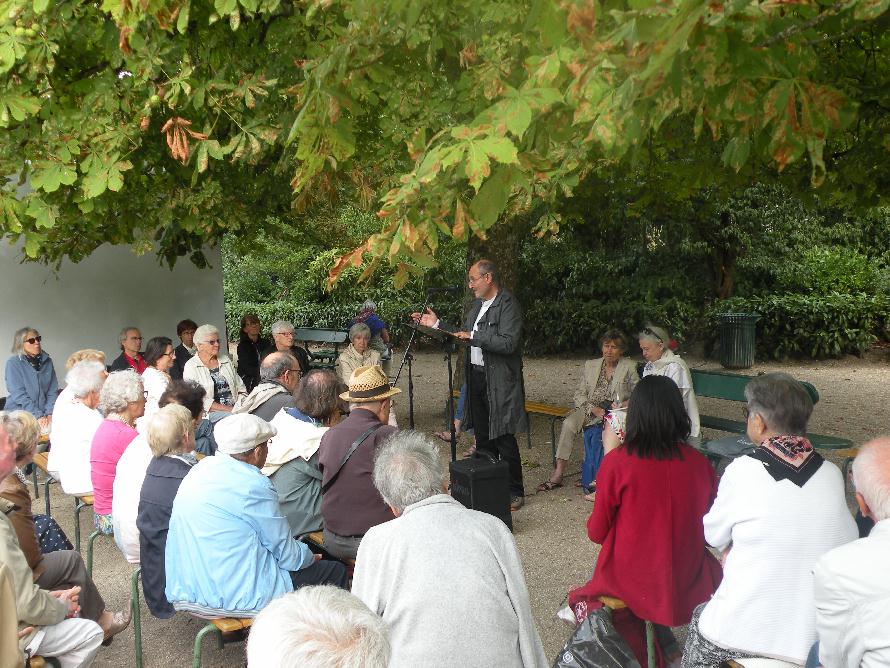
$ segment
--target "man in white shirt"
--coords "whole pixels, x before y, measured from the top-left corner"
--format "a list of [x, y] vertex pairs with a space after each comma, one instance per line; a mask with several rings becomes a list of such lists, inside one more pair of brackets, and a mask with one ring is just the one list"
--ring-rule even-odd
[[470, 343], [469, 354], [466, 359], [467, 405], [461, 428], [465, 431], [474, 430], [477, 449], [509, 463], [511, 510], [518, 510], [525, 503], [521, 461], [515, 433], [528, 430], [521, 356], [523, 322], [521, 308], [516, 297], [500, 286], [497, 267], [492, 261], [483, 259], [472, 265], [468, 273], [468, 283], [476, 298], [469, 312], [462, 331], [440, 322], [438, 316], [429, 308], [425, 314], [415, 313], [411, 317], [425, 326], [452, 332], [456, 337]]
[[868, 537], [857, 540], [830, 551], [819, 560], [814, 568], [816, 618], [819, 641], [819, 658], [824, 668], [876, 668], [890, 665], [890, 518], [890, 437], [881, 437], [864, 445], [854, 461], [853, 470], [857, 502], [862, 514], [876, 522]]

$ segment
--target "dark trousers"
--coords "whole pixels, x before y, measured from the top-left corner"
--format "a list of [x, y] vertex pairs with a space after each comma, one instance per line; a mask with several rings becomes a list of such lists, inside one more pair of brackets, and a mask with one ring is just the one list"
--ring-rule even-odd
[[311, 565], [298, 571], [291, 571], [290, 574], [294, 588], [297, 589], [303, 586], [330, 584], [349, 591], [348, 580], [345, 564], [335, 561], [321, 560], [315, 562]]
[[353, 559], [357, 558], [357, 552], [363, 536], [349, 537], [341, 536], [330, 531], [326, 528], [323, 529], [324, 543], [324, 550], [330, 555], [340, 560]]
[[477, 451], [483, 451], [498, 459], [508, 462], [510, 479], [509, 484], [511, 497], [524, 496], [523, 475], [519, 448], [514, 434], [506, 434], [493, 438], [489, 438], [489, 409], [486, 377], [484, 367], [470, 365], [471, 372], [468, 387], [468, 401], [476, 442]]
[[79, 603], [81, 610], [80, 616], [96, 622], [105, 610], [104, 600], [87, 572], [82, 557], [76, 550], [64, 550], [49, 553], [44, 555], [41, 563], [45, 569], [41, 576], [37, 578], [36, 583], [40, 588], [49, 591], [65, 590], [77, 586], [81, 587], [79, 598]]

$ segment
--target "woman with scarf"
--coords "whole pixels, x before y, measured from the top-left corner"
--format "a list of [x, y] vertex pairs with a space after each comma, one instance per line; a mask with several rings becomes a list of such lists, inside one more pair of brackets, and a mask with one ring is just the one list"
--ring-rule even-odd
[[42, 338], [37, 330], [32, 327], [23, 327], [15, 333], [12, 351], [13, 355], [7, 361], [5, 369], [5, 381], [8, 393], [5, 409], [10, 411], [15, 410], [23, 410], [32, 414], [38, 420], [42, 433], [49, 433], [53, 410], [59, 391], [58, 382], [51, 358], [41, 347]]
[[[370, 347], [379, 353], [381, 358], [381, 366], [389, 376], [389, 364], [391, 356], [390, 347], [390, 337], [386, 323], [376, 314], [377, 304], [372, 300], [368, 299], [364, 303], [357, 316], [346, 324], [350, 328], [356, 324], [361, 323], [365, 324], [370, 330]], [[347, 377], [344, 382], [349, 382]]]
[[722, 583], [710, 601], [696, 608], [690, 623], [682, 668], [711, 668], [728, 659], [769, 658], [803, 665], [817, 636], [812, 571], [817, 560], [828, 551], [857, 538], [857, 529], [845, 502], [842, 472], [816, 452], [804, 434], [814, 405], [804, 387], [787, 374], [775, 373], [753, 378], [745, 388], [748, 438], [757, 446], [752, 454], [739, 457], [729, 464], [721, 478], [715, 502], [703, 521], [706, 541], [723, 554], [724, 572]]

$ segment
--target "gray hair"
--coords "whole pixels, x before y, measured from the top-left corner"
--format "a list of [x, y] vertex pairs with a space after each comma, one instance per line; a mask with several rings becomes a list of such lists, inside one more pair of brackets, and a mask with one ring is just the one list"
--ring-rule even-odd
[[129, 403], [136, 402], [143, 398], [144, 386], [141, 377], [132, 369], [113, 372], [109, 375], [101, 389], [100, 396], [99, 410], [105, 416], [124, 412]]
[[31, 413], [22, 410], [14, 411], [0, 411], [0, 427], [4, 428], [10, 439], [15, 445], [15, 457], [18, 462], [34, 452], [40, 437], [41, 430], [37, 420]]
[[274, 600], [262, 610], [253, 622], [247, 644], [247, 662], [249, 668], [272, 666], [283, 668], [387, 668], [391, 652], [388, 628], [382, 619], [372, 611], [356, 596], [335, 586], [305, 586]]
[[160, 408], [150, 419], [147, 432], [147, 441], [154, 457], [159, 458], [167, 454], [178, 452], [182, 450], [183, 437], [191, 431], [194, 427], [191, 411], [184, 406], [171, 403]]
[[812, 399], [802, 384], [786, 373], [771, 373], [753, 378], [744, 389], [749, 412], [759, 414], [769, 429], [780, 434], [805, 435], [808, 421], [813, 409]]
[[30, 332], [34, 332], [35, 334], [39, 334], [38, 330], [30, 326], [26, 326], [17, 330], [14, 335], [12, 354], [20, 357], [24, 357], [24, 342]]
[[278, 320], [272, 324], [270, 332], [274, 335], [287, 332], [293, 332], [295, 328], [293, 324], [289, 321], [283, 320]]
[[374, 484], [386, 503], [401, 513], [406, 507], [430, 497], [443, 492], [444, 470], [436, 444], [422, 432], [407, 430], [395, 434], [380, 446], [375, 457], [373, 476]]
[[321, 421], [328, 420], [339, 412], [341, 400], [339, 396], [344, 385], [337, 375], [331, 369], [312, 369], [303, 376], [300, 382], [296, 403], [297, 408], [306, 415]]
[[651, 343], [660, 344], [667, 348], [670, 340], [670, 335], [664, 328], [652, 325], [647, 325], [638, 333], [637, 337], [639, 341], [646, 341]]
[[262, 381], [268, 381], [280, 378], [286, 372], [294, 368], [298, 363], [295, 357], [289, 353], [281, 351], [272, 353], [265, 357], [261, 363], [259, 376]]
[[200, 343], [205, 343], [208, 338], [214, 335], [220, 336], [218, 328], [210, 324], [204, 324], [197, 328], [193, 336], [193, 341], [195, 344]]
[[74, 364], [66, 375], [65, 379], [68, 389], [70, 389], [75, 398], [82, 399], [92, 392], [99, 392], [102, 388], [105, 381], [105, 366], [100, 362], [90, 359], [86, 359]]
[[492, 282], [496, 284], [500, 284], [500, 272], [496, 264], [492, 260], [485, 258], [479, 260], [475, 263], [478, 268], [480, 275], [490, 274], [492, 278]]
[[890, 437], [881, 437], [863, 445], [853, 463], [853, 479], [856, 490], [862, 497], [871, 511], [876, 521], [880, 521], [890, 518]]
[[370, 338], [371, 334], [370, 328], [367, 324], [363, 323], [356, 323], [349, 329], [348, 336], [351, 343], [357, 336], [363, 335]]
[[362, 310], [376, 311], [377, 305], [375, 301], [371, 299], [367, 299], [362, 305]]
[[132, 326], [127, 326], [122, 329], [119, 335], [119, 344], [122, 350], [123, 348], [123, 344], [127, 337], [127, 334], [131, 331], [140, 331], [138, 327]]

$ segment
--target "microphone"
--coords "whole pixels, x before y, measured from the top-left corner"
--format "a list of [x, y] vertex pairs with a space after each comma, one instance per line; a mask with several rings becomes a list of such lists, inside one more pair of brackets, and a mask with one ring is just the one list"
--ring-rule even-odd
[[461, 290], [461, 286], [457, 285], [450, 285], [450, 286], [427, 288], [427, 294], [442, 293], [459, 293]]

